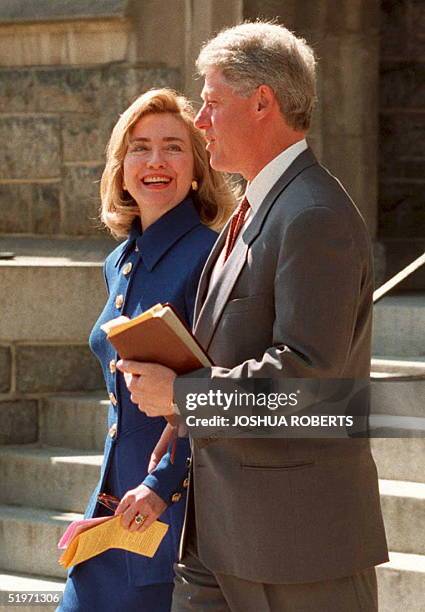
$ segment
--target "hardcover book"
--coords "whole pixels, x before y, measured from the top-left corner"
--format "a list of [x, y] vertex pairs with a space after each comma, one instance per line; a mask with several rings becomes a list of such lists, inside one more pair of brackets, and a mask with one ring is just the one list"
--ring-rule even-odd
[[176, 312], [170, 304], [158, 304], [133, 319], [119, 324], [111, 325], [113, 321], [105, 324], [101, 327], [107, 334], [109, 341], [113, 344], [121, 358], [126, 359], [160, 364], [172, 369], [178, 374], [184, 374], [203, 367], [209, 367], [213, 365], [208, 356]]

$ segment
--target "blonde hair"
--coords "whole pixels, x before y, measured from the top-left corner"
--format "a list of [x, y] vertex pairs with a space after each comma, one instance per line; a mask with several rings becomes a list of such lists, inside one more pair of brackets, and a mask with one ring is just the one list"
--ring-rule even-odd
[[209, 163], [209, 157], [205, 147], [205, 139], [202, 132], [194, 126], [194, 111], [189, 101], [183, 96], [168, 88], [149, 90], [137, 98], [123, 113], [113, 129], [106, 151], [106, 163], [100, 183], [101, 205], [101, 219], [115, 237], [127, 236], [134, 218], [139, 216], [139, 209], [133, 198], [122, 190], [123, 178], [123, 161], [126, 154], [131, 130], [140, 119], [149, 114], [171, 113], [181, 120], [188, 128], [193, 150], [195, 177], [198, 183], [198, 190], [191, 193], [202, 222], [214, 229], [221, 229], [231, 214], [235, 206], [235, 196], [224, 175], [212, 169]]
[[288, 125], [297, 131], [306, 131], [310, 126], [312, 113], [316, 99], [316, 79], [315, 68], [316, 62], [313, 50], [308, 45], [305, 40], [296, 36], [283, 26], [274, 23], [257, 21], [244, 23], [224, 30], [204, 45], [196, 62], [198, 71], [204, 75], [207, 67], [216, 67], [220, 69], [225, 79], [233, 88], [235, 92], [244, 97], [252, 94], [255, 89], [261, 85], [267, 85], [274, 91], [281, 111]]

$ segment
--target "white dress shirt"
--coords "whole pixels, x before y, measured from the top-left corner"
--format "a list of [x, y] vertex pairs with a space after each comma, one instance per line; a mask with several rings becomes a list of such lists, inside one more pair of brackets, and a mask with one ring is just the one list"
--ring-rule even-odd
[[[281, 176], [289, 167], [293, 162], [308, 146], [306, 140], [302, 139], [289, 147], [280, 153], [265, 166], [246, 187], [245, 196], [250, 204], [250, 208], [245, 217], [244, 223], [238, 236], [235, 244], [240, 241], [243, 232], [252, 220], [259, 209], [266, 196]], [[224, 263], [225, 248], [223, 248], [215, 264], [211, 274], [209, 285], [209, 291], [218, 279], [224, 266], [228, 265], [232, 258], [232, 252]]]

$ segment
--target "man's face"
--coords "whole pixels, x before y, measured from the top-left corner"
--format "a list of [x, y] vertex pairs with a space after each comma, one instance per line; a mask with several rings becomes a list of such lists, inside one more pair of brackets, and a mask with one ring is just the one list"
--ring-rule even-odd
[[205, 132], [211, 165], [216, 170], [239, 173], [249, 180], [253, 156], [255, 158], [257, 126], [255, 119], [255, 104], [254, 100], [255, 92], [249, 97], [243, 97], [237, 94], [225, 80], [220, 70], [216, 68], [209, 68], [205, 75], [205, 81], [201, 96], [203, 100], [203, 104], [195, 120], [195, 125]]

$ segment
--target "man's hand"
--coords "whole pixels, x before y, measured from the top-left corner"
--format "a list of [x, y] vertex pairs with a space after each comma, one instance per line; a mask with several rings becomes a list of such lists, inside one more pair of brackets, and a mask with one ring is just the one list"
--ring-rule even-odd
[[[121, 522], [123, 527], [131, 531], [143, 532], [163, 513], [167, 506], [163, 499], [145, 485], [141, 484], [133, 490], [129, 490], [122, 499], [115, 512], [115, 515], [122, 515]], [[134, 520], [137, 515], [145, 518], [139, 526]]]
[[134, 361], [124, 360], [119, 360], [117, 364], [117, 368], [124, 373], [125, 382], [130, 392], [131, 401], [138, 405], [139, 409], [147, 415], [152, 417], [161, 416], [167, 417], [175, 414], [172, 407], [173, 397], [173, 384], [177, 374], [172, 370], [162, 365], [150, 363], [142, 363]]

